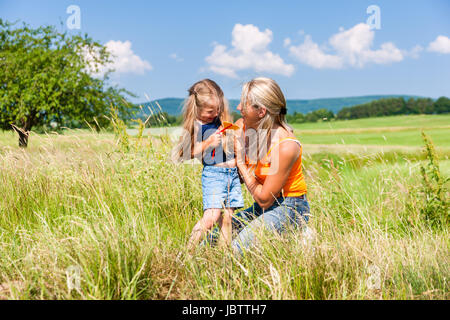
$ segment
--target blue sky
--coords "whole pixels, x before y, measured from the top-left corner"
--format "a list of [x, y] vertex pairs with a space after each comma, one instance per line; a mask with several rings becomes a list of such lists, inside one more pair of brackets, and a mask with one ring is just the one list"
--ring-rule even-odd
[[[239, 98], [242, 83], [256, 76], [265, 76], [276, 79], [288, 99], [303, 99], [382, 94], [405, 94], [426, 96], [436, 98], [443, 95], [450, 97], [450, 1], [375, 1], [263, 1], [110, 1], [42, 0], [38, 1], [0, 0], [0, 17], [9, 21], [22, 20], [33, 26], [63, 23], [63, 29], [71, 33], [87, 33], [116, 53], [116, 71], [111, 81], [137, 94], [136, 102], [146, 101], [145, 93], [152, 99], [185, 96], [190, 85], [203, 78], [211, 78], [221, 86], [228, 98]], [[66, 20], [72, 15], [65, 12], [71, 4], [80, 7], [80, 30], [68, 30]], [[380, 10], [380, 29], [369, 28], [366, 22], [372, 14], [365, 12], [370, 5], [376, 5]]]

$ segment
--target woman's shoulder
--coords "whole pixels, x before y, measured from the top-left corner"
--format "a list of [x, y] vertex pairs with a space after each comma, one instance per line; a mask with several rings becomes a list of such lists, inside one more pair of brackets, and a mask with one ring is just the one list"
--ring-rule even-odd
[[293, 134], [293, 133], [286, 130], [282, 130], [279, 135], [278, 140], [275, 144], [272, 152], [276, 150], [282, 157], [286, 157], [288, 158], [292, 156], [293, 157], [297, 158], [301, 150], [301, 145], [298, 139]]
[[298, 156], [300, 151], [301, 151], [301, 146], [297, 138], [293, 137], [289, 137], [284, 139], [279, 142], [278, 147], [280, 154], [287, 157], [292, 156], [296, 157]]
[[294, 140], [298, 141], [297, 137], [295, 136], [293, 132], [286, 129], [282, 127], [279, 127], [278, 130], [278, 142], [280, 142], [284, 140]]

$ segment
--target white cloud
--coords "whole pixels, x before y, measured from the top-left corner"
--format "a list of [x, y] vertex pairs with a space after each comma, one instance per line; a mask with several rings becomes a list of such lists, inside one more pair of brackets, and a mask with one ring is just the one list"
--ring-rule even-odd
[[114, 69], [114, 73], [118, 75], [127, 73], [138, 74], [144, 74], [146, 70], [152, 70], [153, 68], [148, 61], [143, 60], [132, 51], [131, 47], [132, 45], [130, 41], [125, 41], [125, 42], [110, 40], [104, 45], [110, 54], [110, 58], [111, 62], [104, 66], [99, 67], [96, 73], [95, 68], [95, 64], [93, 61], [93, 53], [89, 53], [85, 50], [82, 51], [87, 61], [89, 61], [91, 69], [91, 73], [96, 76], [102, 76], [109, 70]]
[[288, 47], [291, 43], [291, 39], [289, 38], [285, 38], [283, 43], [284, 47]]
[[335, 53], [327, 53], [327, 48], [322, 48], [316, 43], [312, 41], [311, 36], [306, 35], [303, 43], [297, 46], [292, 46], [289, 48], [291, 55], [303, 63], [318, 69], [327, 69], [325, 68], [338, 69], [348, 66], [361, 68], [370, 63], [381, 64], [385, 64], [402, 61], [404, 57], [403, 52], [390, 42], [383, 43], [378, 51], [372, 49], [374, 37], [374, 33], [367, 24], [361, 23], [347, 30], [341, 27], [338, 33], [331, 36], [328, 41], [334, 52]]
[[439, 35], [434, 41], [430, 43], [427, 49], [428, 51], [441, 53], [444, 54], [450, 54], [450, 38], [447, 37], [442, 35]]
[[131, 46], [131, 41], [126, 41], [124, 42], [112, 40], [106, 43], [107, 50], [111, 53], [113, 57], [113, 61], [109, 67], [115, 70], [116, 73], [125, 73], [144, 74], [146, 70], [152, 70], [153, 68], [149, 62], [143, 60], [132, 51]]
[[170, 58], [178, 62], [180, 62], [184, 61], [184, 59], [180, 57], [177, 57], [179, 56], [175, 53], [173, 53], [169, 55]]
[[418, 45], [417, 45], [409, 51], [405, 51], [404, 54], [406, 56], [408, 56], [414, 59], [418, 59], [419, 57], [420, 52], [421, 52], [425, 49], [422, 46]]
[[327, 54], [326, 55], [320, 47], [315, 43], [314, 43], [309, 35], [306, 35], [305, 38], [304, 43], [298, 46], [291, 46], [289, 49], [291, 54], [295, 57], [301, 62], [308, 65], [318, 69], [328, 68], [335, 69], [340, 69], [343, 65], [343, 60], [341, 57]]
[[255, 26], [250, 24], [246, 25], [236, 24], [233, 29], [232, 34], [232, 48], [228, 49], [225, 45], [215, 43], [213, 51], [210, 56], [204, 58], [209, 65], [209, 70], [228, 77], [238, 78], [236, 71], [251, 69], [260, 72], [266, 72], [288, 76], [292, 75], [294, 71], [294, 66], [285, 63], [279, 55], [272, 52], [268, 49], [268, 45], [272, 42], [272, 31], [268, 29], [261, 31]]

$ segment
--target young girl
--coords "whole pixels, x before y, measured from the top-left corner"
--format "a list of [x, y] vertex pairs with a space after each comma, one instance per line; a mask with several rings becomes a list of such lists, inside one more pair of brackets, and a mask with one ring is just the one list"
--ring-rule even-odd
[[221, 89], [215, 82], [209, 79], [204, 79], [194, 84], [189, 90], [189, 95], [185, 102], [183, 110], [183, 126], [184, 132], [176, 149], [176, 156], [182, 160], [196, 158], [202, 161], [203, 165], [202, 177], [203, 209], [204, 213], [202, 218], [195, 226], [189, 241], [188, 248], [191, 252], [207, 231], [211, 230], [217, 221], [221, 230], [219, 245], [229, 245], [231, 241], [231, 216], [236, 208], [242, 208], [244, 204], [234, 153], [233, 142], [233, 136], [230, 131], [220, 132], [223, 128], [222, 122], [231, 120], [227, 102]]

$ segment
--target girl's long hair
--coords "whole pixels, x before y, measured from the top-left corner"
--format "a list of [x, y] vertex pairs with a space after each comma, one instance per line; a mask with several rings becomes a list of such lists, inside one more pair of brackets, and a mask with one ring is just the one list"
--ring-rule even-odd
[[[222, 89], [212, 80], [208, 79], [204, 79], [197, 82], [190, 87], [188, 91], [189, 95], [184, 101], [183, 112], [183, 125], [182, 123], [183, 132], [178, 143], [174, 149], [172, 156], [172, 160], [175, 162], [180, 162], [187, 159], [192, 159], [192, 153], [196, 137], [195, 136], [195, 130], [196, 120], [205, 104], [216, 104], [218, 107], [218, 116], [221, 122], [226, 121], [231, 122], [231, 116], [229, 110], [229, 105], [227, 100], [224, 96]], [[227, 135], [224, 141], [224, 149], [227, 153], [231, 144]]]
[[[286, 113], [287, 111], [285, 98], [279, 86], [274, 80], [269, 78], [260, 77], [252, 80], [244, 84], [241, 96], [241, 105], [245, 115], [247, 104], [257, 108], [265, 107], [267, 111], [264, 117], [259, 121], [257, 129], [257, 139], [249, 139], [251, 144], [247, 147], [255, 152], [249, 152], [250, 161], [255, 162], [262, 159], [266, 155], [268, 146], [271, 140], [271, 130], [276, 123], [290, 132], [294, 130], [287, 124], [286, 117]], [[251, 157], [252, 153], [257, 158], [255, 159]]]

